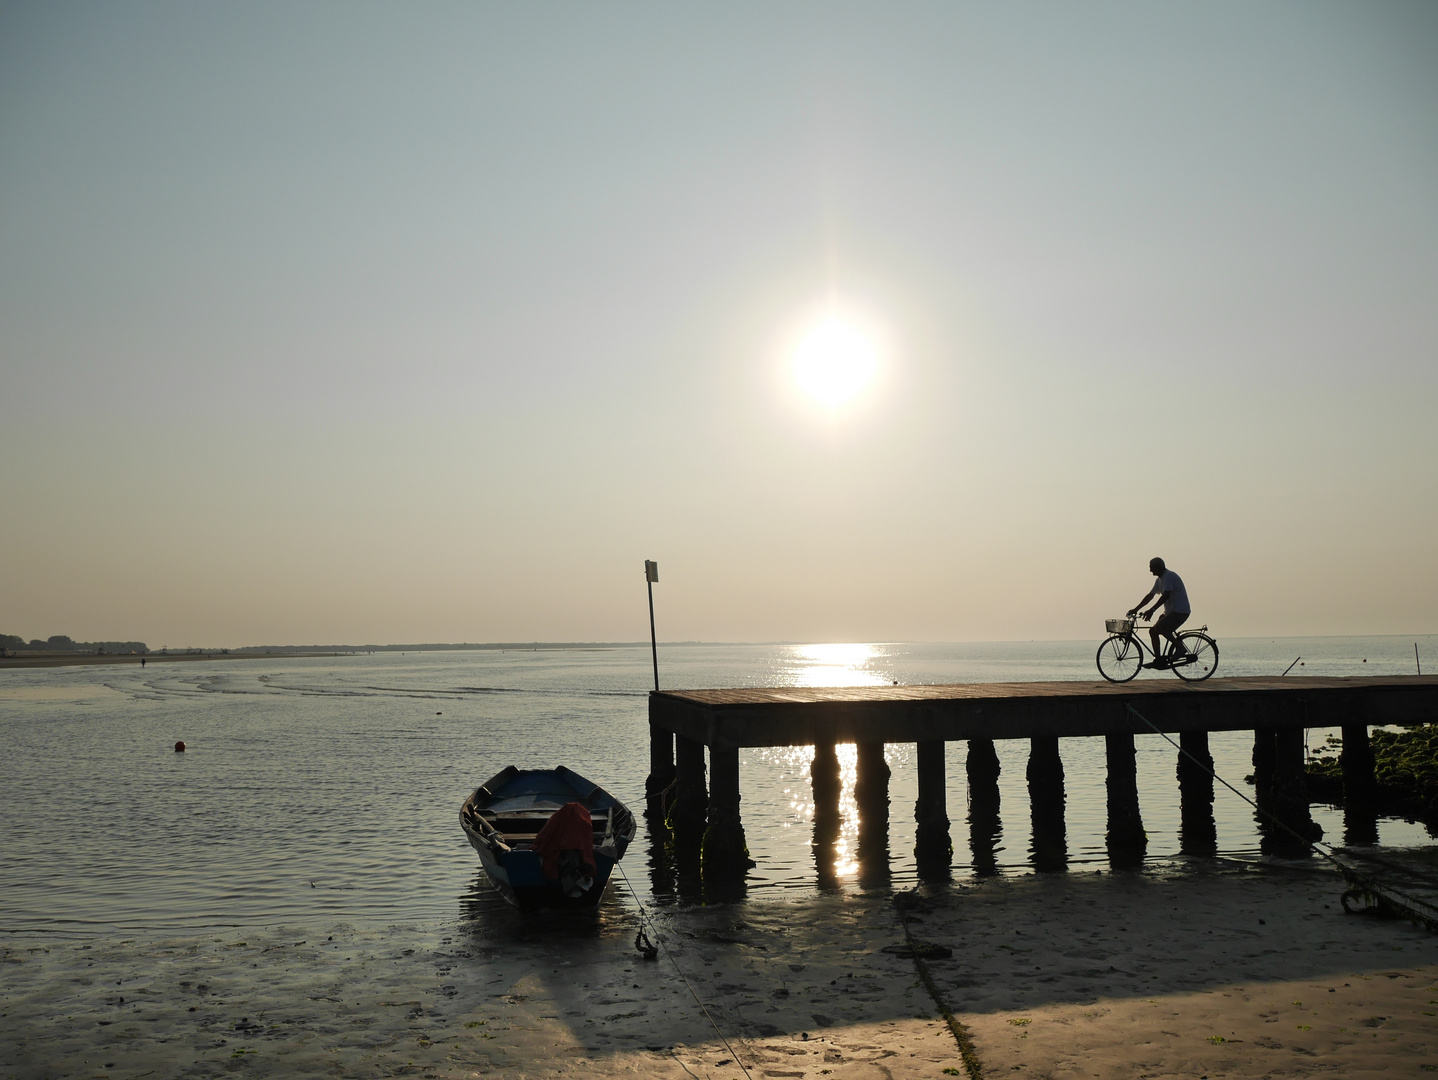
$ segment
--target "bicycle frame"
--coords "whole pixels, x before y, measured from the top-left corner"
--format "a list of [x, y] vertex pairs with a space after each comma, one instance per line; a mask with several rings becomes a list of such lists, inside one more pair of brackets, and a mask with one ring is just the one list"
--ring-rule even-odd
[[1146, 624], [1141, 626], [1137, 624], [1123, 636], [1132, 644], [1137, 645], [1142, 657], [1156, 658], [1156, 655], [1151, 648], [1145, 645], [1143, 639], [1138, 636], [1138, 631], [1150, 629], [1151, 624]]
[[[1139, 631], [1151, 630], [1153, 624], [1135, 624], [1127, 633], [1119, 636], [1125, 637], [1130, 643], [1138, 647], [1141, 657], [1149, 657], [1157, 661], [1160, 657], [1171, 660], [1171, 667], [1193, 662], [1188, 651], [1178, 655], [1174, 654], [1175, 641], [1168, 641], [1166, 650], [1161, 654], [1154, 652], [1138, 635]], [[1182, 627], [1174, 632], [1176, 638], [1182, 634], [1189, 632], [1207, 634], [1209, 628], [1205, 625], [1196, 627]]]

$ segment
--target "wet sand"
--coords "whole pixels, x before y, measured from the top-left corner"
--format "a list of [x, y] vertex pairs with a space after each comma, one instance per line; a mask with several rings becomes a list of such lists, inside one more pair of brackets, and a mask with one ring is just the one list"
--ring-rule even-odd
[[1438, 937], [1403, 923], [1343, 914], [1340, 878], [1320, 868], [1250, 870], [1228, 863], [1183, 873], [1075, 874], [993, 880], [914, 893], [901, 914], [884, 890], [657, 911], [652, 930], [668, 950], [648, 962], [633, 947], [638, 909], [612, 894], [598, 920], [524, 917], [490, 905], [444, 924], [374, 928], [312, 923], [196, 935], [82, 939], [12, 933], [3, 942], [0, 1074], [16, 1077], [265, 1076], [641, 1076], [723, 1078], [762, 1077], [892, 1078], [967, 1075], [957, 1044], [909, 954], [903, 920], [916, 941], [953, 954], [922, 961], [940, 995], [972, 1038], [984, 1077], [1196, 1077], [1424, 1075], [1438, 1067]]

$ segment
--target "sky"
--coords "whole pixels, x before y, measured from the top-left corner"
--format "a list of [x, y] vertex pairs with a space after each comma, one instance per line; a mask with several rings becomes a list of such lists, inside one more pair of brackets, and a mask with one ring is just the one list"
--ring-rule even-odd
[[[1165, 557], [1215, 636], [1438, 632], [1438, 9], [1431, 4], [1243, 3], [744, 4], [0, 3], [0, 633], [169, 645], [642, 640], [648, 632], [642, 561], [659, 562], [655, 602], [660, 640], [811, 641], [1094, 639], [1149, 588], [1148, 558]], [[794, 358], [817, 325], [857, 339], [865, 378], [846, 402], [818, 401], [795, 380]]]

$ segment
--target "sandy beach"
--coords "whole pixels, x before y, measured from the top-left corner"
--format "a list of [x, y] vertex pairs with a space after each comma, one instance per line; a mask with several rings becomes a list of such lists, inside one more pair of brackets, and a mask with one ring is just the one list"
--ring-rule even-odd
[[1420, 1075], [1438, 1068], [1438, 938], [1407, 924], [1343, 914], [1340, 879], [1324, 869], [1225, 865], [1207, 869], [1139, 874], [1080, 874], [999, 879], [908, 894], [901, 914], [886, 891], [657, 911], [651, 930], [666, 949], [648, 962], [632, 947], [639, 920], [634, 901], [610, 899], [598, 921], [486, 913], [438, 925], [293, 925], [185, 936], [79, 940], [14, 934], [5, 941], [0, 1061], [6, 1077], [277, 1076], [557, 1076], [764, 1077], [892, 1078], [971, 1074], [908, 950], [904, 919], [941, 997], [972, 1040], [982, 1076], [1204, 1077]]

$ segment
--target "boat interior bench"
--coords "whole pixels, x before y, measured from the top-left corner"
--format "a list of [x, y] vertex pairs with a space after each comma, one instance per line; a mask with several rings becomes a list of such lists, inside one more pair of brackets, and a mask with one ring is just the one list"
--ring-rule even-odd
[[[507, 814], [487, 815], [472, 812], [472, 817], [484, 820], [496, 830], [510, 847], [531, 845], [548, 820], [547, 817], [520, 815], [511, 816]], [[605, 835], [608, 827], [608, 814], [604, 810], [592, 813], [593, 830], [597, 838]]]

